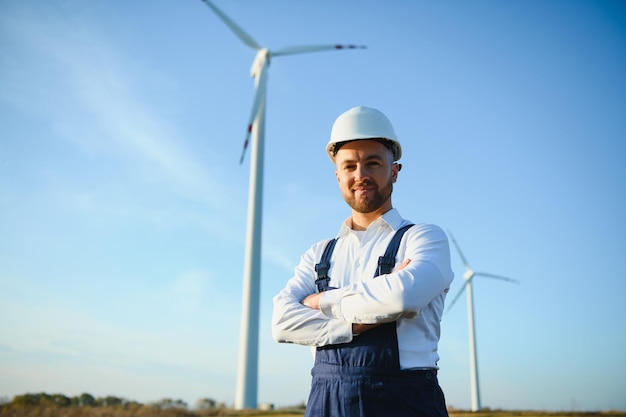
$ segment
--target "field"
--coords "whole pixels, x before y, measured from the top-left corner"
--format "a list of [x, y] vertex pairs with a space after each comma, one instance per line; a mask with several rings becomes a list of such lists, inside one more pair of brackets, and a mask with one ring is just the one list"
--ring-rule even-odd
[[[195, 411], [180, 409], [173, 409], [165, 410], [146, 407], [123, 408], [117, 407], [70, 407], [48, 406], [10, 406], [0, 406], [0, 417], [209, 417], [213, 416], [242, 417], [303, 417], [303, 412], [298, 410], [252, 411], [238, 411], [222, 409]], [[449, 417], [626, 417], [626, 412], [553, 412], [531, 411], [489, 411], [473, 412], [457, 410], [452, 410]]]

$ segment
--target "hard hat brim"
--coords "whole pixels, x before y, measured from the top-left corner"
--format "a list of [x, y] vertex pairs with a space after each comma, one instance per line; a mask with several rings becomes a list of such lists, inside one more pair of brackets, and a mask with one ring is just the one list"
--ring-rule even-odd
[[366, 137], [364, 138], [358, 138], [337, 142], [332, 142], [327, 145], [326, 150], [329, 157], [334, 164], [335, 162], [335, 157], [340, 148], [347, 143], [355, 141], [372, 140], [380, 143], [392, 152], [394, 162], [400, 160], [402, 152], [400, 144], [395, 140], [390, 139], [382, 137]]

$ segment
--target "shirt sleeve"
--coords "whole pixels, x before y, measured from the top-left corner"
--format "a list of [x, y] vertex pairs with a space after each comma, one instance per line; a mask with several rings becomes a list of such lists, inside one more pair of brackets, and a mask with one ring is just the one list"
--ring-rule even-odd
[[368, 324], [394, 321], [402, 317], [411, 318], [418, 314], [433, 300], [443, 293], [448, 291], [453, 278], [450, 262], [450, 251], [446, 234], [439, 227], [432, 225], [417, 225], [405, 233], [405, 249], [398, 252], [397, 261], [411, 260], [410, 264], [400, 271], [355, 283], [334, 291], [327, 291], [320, 297], [320, 307], [323, 314], [330, 318], [341, 319], [348, 322]]
[[295, 270], [294, 275], [287, 283], [284, 289], [273, 298], [272, 333], [274, 340], [281, 343], [293, 343], [310, 346], [322, 346], [332, 344], [347, 343], [352, 340], [352, 323], [338, 317], [330, 317], [317, 310], [304, 306], [301, 302], [306, 296], [318, 292], [315, 284], [316, 276], [314, 268], [316, 256], [321, 244], [316, 244], [305, 253]]

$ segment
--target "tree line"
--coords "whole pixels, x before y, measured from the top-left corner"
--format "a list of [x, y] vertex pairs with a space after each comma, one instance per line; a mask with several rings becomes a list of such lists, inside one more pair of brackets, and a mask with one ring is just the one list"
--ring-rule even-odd
[[[9, 406], [47, 406], [70, 407], [110, 407], [133, 408], [147, 406], [164, 410], [169, 409], [188, 409], [188, 404], [180, 399], [165, 398], [158, 401], [147, 404], [143, 404], [138, 402], [114, 396], [96, 397], [88, 393], [84, 393], [77, 396], [69, 397], [62, 394], [32, 393], [17, 395], [10, 401], [2, 401]], [[208, 398], [200, 398], [196, 404], [196, 408], [205, 410], [209, 409], [224, 408], [224, 403], [218, 404], [215, 400]]]

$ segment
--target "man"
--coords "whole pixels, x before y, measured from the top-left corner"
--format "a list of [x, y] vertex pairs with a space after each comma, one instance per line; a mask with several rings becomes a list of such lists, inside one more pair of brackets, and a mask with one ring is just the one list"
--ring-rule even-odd
[[[379, 110], [357, 106], [339, 116], [333, 126], [327, 152], [336, 169], [335, 174], [343, 197], [351, 208], [351, 215], [342, 225], [336, 240], [326, 240], [313, 245], [303, 256], [287, 286], [274, 298], [272, 330], [275, 341], [315, 347], [312, 385], [305, 413], [309, 417], [432, 416], [447, 416], [444, 396], [436, 378], [438, 357], [437, 350], [444, 299], [453, 278], [447, 236], [438, 226], [426, 224], [409, 225], [392, 206], [391, 195], [401, 167], [399, 163], [402, 151], [391, 123]], [[392, 261], [387, 269], [378, 262], [382, 254]], [[403, 229], [405, 235], [398, 235], [399, 245], [390, 244], [397, 231]], [[385, 254], [394, 245], [398, 253]]]

